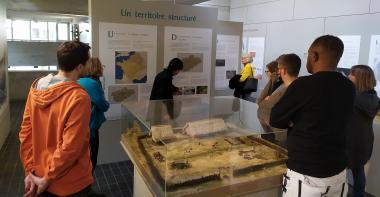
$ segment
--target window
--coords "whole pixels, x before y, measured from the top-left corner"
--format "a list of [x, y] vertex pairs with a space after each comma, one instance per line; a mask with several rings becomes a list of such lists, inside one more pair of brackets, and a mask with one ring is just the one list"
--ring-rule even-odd
[[[8, 70], [13, 71], [25, 70], [29, 71], [52, 70], [57, 70], [57, 66], [55, 61], [52, 61], [52, 56], [55, 60], [55, 52], [53, 55], [47, 52], [52, 52], [60, 42], [71, 40], [71, 35], [70, 31], [72, 18], [59, 16], [53, 17], [55, 16], [35, 16], [27, 18], [18, 18], [21, 16], [10, 16], [15, 18], [6, 19], [6, 23], [5, 25], [7, 33], [7, 41], [17, 41], [15, 42], [9, 42], [8, 47], [13, 46], [22, 46], [23, 51], [17, 50], [9, 51], [10, 54], [8, 58], [9, 63]], [[39, 56], [43, 56], [44, 61], [37, 61], [29, 60], [22, 62], [18, 61], [20, 57], [36, 57]], [[36, 55], [32, 53], [35, 52], [35, 46], [42, 46], [41, 51], [37, 51]]]
[[69, 38], [69, 29], [68, 25], [69, 27], [68, 23], [58, 23], [58, 40], [68, 40]]
[[70, 27], [69, 32], [69, 39], [72, 40], [73, 40], [73, 25], [69, 25], [69, 29]]
[[12, 28], [13, 38], [15, 40], [30, 40], [30, 21], [24, 20], [14, 20], [12, 26], [14, 27]]
[[48, 40], [51, 41], [56, 41], [57, 39], [57, 23], [55, 22], [48, 22]]
[[71, 40], [71, 35], [69, 31], [69, 27], [71, 27], [70, 22], [42, 21], [34, 20], [25, 19], [27, 20], [17, 19], [18, 20], [12, 19], [6, 19], [6, 23], [7, 37], [8, 40], [25, 41], [49, 41], [54, 42]]
[[39, 21], [35, 22], [36, 21], [32, 21], [31, 24], [31, 40], [48, 40], [47, 33], [47, 22], [43, 22]]
[[91, 37], [90, 32], [91, 28], [89, 23], [79, 23], [80, 40], [82, 42], [86, 43], [90, 43], [91, 39]]

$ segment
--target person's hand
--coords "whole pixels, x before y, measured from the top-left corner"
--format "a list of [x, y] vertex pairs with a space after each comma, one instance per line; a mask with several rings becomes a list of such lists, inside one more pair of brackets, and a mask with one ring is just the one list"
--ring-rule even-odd
[[177, 90], [179, 91], [174, 92], [174, 95], [182, 95], [182, 91], [181, 90]]
[[35, 184], [32, 180], [30, 176], [30, 173], [29, 175], [25, 177], [24, 182], [25, 186], [25, 190], [24, 197], [32, 197], [36, 196], [36, 189], [37, 189]]
[[39, 195], [41, 194], [46, 190], [50, 183], [49, 181], [43, 178], [35, 176], [36, 175], [30, 174], [30, 177], [33, 182], [37, 187], [37, 193], [35, 194]]

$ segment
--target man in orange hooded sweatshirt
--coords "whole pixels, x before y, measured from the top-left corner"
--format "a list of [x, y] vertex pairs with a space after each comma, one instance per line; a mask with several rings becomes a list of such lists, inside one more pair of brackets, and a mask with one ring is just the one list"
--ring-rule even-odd
[[56, 75], [50, 74], [45, 77], [38, 79], [32, 84], [25, 107], [21, 129], [19, 134], [20, 142], [20, 155], [25, 171], [25, 196], [33, 196], [42, 194], [42, 196], [63, 196], [74, 195], [87, 196], [91, 191], [91, 185], [93, 181], [90, 156], [89, 141], [90, 99], [86, 92], [80, 85], [76, 83], [82, 72], [83, 68], [90, 57], [89, 52], [90, 47], [84, 43], [73, 41], [62, 43], [58, 48], [57, 55], [59, 72]]

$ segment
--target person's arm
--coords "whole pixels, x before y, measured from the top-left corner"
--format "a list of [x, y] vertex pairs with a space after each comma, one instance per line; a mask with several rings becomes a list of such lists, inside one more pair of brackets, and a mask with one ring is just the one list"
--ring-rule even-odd
[[301, 99], [300, 93], [303, 94], [305, 93], [301, 86], [299, 85], [301, 84], [296, 82], [301, 82], [296, 80], [288, 87], [284, 94], [280, 99], [273, 107], [271, 111], [271, 113], [269, 121], [270, 126], [283, 129], [288, 128], [295, 113], [298, 109], [301, 104], [301, 102], [300, 97]]
[[91, 83], [91, 91], [88, 91], [90, 97], [92, 102], [95, 104], [100, 111], [105, 112], [109, 109], [109, 102], [105, 99], [104, 94], [104, 92], [100, 85], [96, 83]]
[[33, 165], [33, 160], [32, 153], [33, 155], [32, 136], [32, 132], [30, 116], [30, 93], [29, 93], [26, 104], [25, 103], [25, 108], [23, 116], [23, 120], [21, 124], [21, 128], [19, 133], [20, 147], [20, 158], [23, 164], [25, 171], [25, 176], [28, 176], [31, 171], [32, 171]]
[[249, 77], [253, 76], [252, 69], [251, 65], [250, 64], [246, 64], [243, 69], [241, 73], [241, 78], [240, 76], [239, 82], [243, 82]]
[[178, 92], [179, 90], [179, 88], [173, 85], [171, 81], [171, 86], [172, 92]]
[[77, 161], [79, 157], [83, 157], [83, 151], [89, 147], [89, 138], [90, 130], [89, 128], [91, 104], [90, 99], [87, 95], [80, 95], [72, 101], [73, 105], [67, 107], [69, 107], [68, 117], [64, 127], [62, 143], [57, 147], [53, 154], [52, 159], [48, 163], [48, 170], [47, 174], [42, 178], [50, 182], [61, 177], [68, 172], [73, 164]]
[[[281, 99], [284, 94], [286, 90], [285, 86], [280, 86], [276, 91], [272, 93], [272, 95], [268, 97], [268, 99], [261, 101], [259, 105], [258, 115], [258, 116], [261, 120], [265, 121], [265, 123], [269, 124], [270, 114], [271, 111], [274, 105]], [[264, 113], [259, 113], [260, 112], [266, 112]]]
[[268, 82], [260, 94], [260, 95], [257, 99], [256, 103], [260, 105], [261, 102], [268, 96], [269, 96], [270, 86], [271, 88], [272, 82], [270, 79]]

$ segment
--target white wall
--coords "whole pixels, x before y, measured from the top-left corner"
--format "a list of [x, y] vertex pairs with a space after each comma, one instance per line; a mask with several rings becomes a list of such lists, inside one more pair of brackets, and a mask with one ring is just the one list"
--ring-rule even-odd
[[370, 9], [371, 13], [378, 12], [380, 12], [380, 0], [372, 0], [371, 3]]
[[[303, 62], [306, 62], [306, 58], [303, 54], [308, 51], [308, 48], [315, 38], [322, 34], [323, 34], [323, 28], [324, 20], [318, 18], [316, 19], [299, 20], [280, 22], [276, 22], [268, 24], [267, 29], [266, 41], [265, 50], [265, 62], [269, 62], [276, 59], [279, 56], [284, 53], [295, 53], [299, 55]], [[300, 73], [307, 73], [306, 67], [302, 66]], [[286, 37], [284, 37], [287, 32], [292, 33]]]
[[196, 6], [209, 7], [218, 8], [218, 20], [225, 21], [231, 20], [230, 19], [230, 0], [210, 0], [212, 1], [208, 1], [201, 3], [193, 5]]
[[61, 13], [69, 14], [88, 15], [88, 0], [63, 0], [65, 1], [59, 0], [20, 0], [2, 0], [0, 1], [5, 2], [7, 9], [21, 11], [38, 12]]
[[[358, 64], [368, 64], [370, 41], [371, 35], [380, 35], [380, 0], [231, 0], [230, 20], [244, 22], [244, 36], [255, 37], [266, 37], [264, 63], [268, 63], [283, 53], [297, 53], [301, 58], [303, 64], [300, 75], [307, 75], [306, 68], [306, 58], [304, 54], [308, 49], [312, 41], [319, 36], [326, 34], [341, 35], [361, 35], [361, 44]], [[367, 192], [379, 196], [380, 194], [380, 188], [375, 180], [380, 176], [379, 159], [377, 155], [380, 151], [379, 140], [375, 140], [374, 150], [369, 172], [367, 186]], [[259, 82], [259, 88], [263, 88], [268, 80], [265, 78]], [[380, 129], [376, 125], [375, 130], [376, 137], [380, 135]]]
[[[361, 64], [368, 64], [370, 37], [373, 34], [380, 34], [380, 26], [378, 25], [380, 20], [380, 9], [380, 0], [299, 0], [231, 0], [230, 20], [243, 22], [245, 31], [242, 36], [259, 37], [266, 37], [264, 63], [268, 63], [283, 53], [295, 53], [299, 55], [303, 61], [303, 65], [300, 75], [308, 75], [305, 68], [306, 60], [304, 54], [314, 39], [321, 35], [327, 34], [342, 35], [361, 35], [361, 44], [359, 62]], [[264, 79], [259, 82], [259, 89], [263, 88], [268, 80], [264, 75]]]
[[371, 14], [357, 15], [334, 17], [330, 17], [326, 19], [325, 26], [325, 33], [339, 35], [345, 34], [352, 35], [361, 35], [361, 47], [359, 57], [359, 63], [368, 64], [371, 35], [375, 34], [380, 35], [380, 26], [374, 24], [379, 24], [380, 20], [380, 13], [375, 14]]
[[311, 0], [295, 0], [294, 11], [294, 18], [298, 19], [309, 18], [321, 17], [340, 16], [344, 15], [363, 14], [369, 13], [370, 4], [370, 0], [317, 0], [319, 1]]
[[57, 65], [57, 61], [56, 52], [57, 48], [61, 42], [32, 42], [12, 41], [8, 41], [8, 62], [10, 66], [42, 66]]

